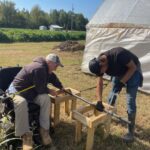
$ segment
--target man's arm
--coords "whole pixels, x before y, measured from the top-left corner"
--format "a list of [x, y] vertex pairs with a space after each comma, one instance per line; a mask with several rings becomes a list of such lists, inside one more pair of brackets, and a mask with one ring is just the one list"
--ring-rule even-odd
[[97, 81], [96, 92], [97, 99], [98, 101], [102, 101], [102, 97], [103, 87], [103, 78], [104, 77], [100, 76]]
[[104, 107], [102, 103], [102, 99], [103, 85], [103, 79], [101, 75], [98, 79], [97, 83], [96, 94], [98, 100], [96, 105], [96, 109], [100, 111], [103, 111], [104, 109]]
[[132, 59], [126, 66], [127, 66], [128, 70], [127, 71], [120, 81], [124, 84], [129, 80], [136, 70], [137, 67], [136, 66], [134, 62], [133, 61]]
[[60, 89], [63, 89], [63, 86], [59, 79], [56, 75], [56, 74], [52, 72], [49, 76], [49, 77], [48, 81], [49, 80], [48, 82], [54, 84], [52, 85]]

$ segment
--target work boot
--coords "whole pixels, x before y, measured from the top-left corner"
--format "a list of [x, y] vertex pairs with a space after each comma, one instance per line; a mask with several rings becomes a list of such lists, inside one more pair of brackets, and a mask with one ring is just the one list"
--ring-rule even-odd
[[22, 138], [23, 140], [23, 150], [32, 150], [33, 149], [33, 145], [32, 134], [33, 136], [32, 132], [28, 132], [24, 134]]
[[49, 134], [49, 130], [47, 130], [41, 127], [40, 129], [40, 133], [43, 145], [47, 146], [45, 145], [51, 145], [52, 144], [52, 140]]
[[123, 139], [123, 141], [127, 142], [127, 143], [135, 141], [134, 140], [134, 133], [135, 125], [135, 121], [136, 113], [132, 113], [134, 114], [128, 114], [128, 119], [131, 123], [132, 124], [128, 124], [128, 133], [124, 135], [122, 139]]

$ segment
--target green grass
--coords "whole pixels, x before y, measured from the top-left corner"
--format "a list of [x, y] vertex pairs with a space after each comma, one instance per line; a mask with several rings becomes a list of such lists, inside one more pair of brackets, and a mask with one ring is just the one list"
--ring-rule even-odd
[[[0, 66], [13, 66], [17, 64], [23, 66], [31, 62], [34, 57], [39, 56], [45, 56], [49, 53], [56, 53], [60, 56], [65, 67], [57, 69], [57, 75], [61, 80], [65, 87], [71, 87], [80, 91], [96, 85], [96, 78], [82, 73], [80, 67], [82, 62], [83, 52], [84, 51], [68, 52], [52, 51], [52, 48], [60, 42], [42, 42], [40, 43], [22, 43], [4, 44], [0, 44]], [[99, 149], [108, 150], [150, 150], [150, 113], [149, 109], [150, 105], [150, 96], [139, 92], [137, 96], [137, 113], [136, 126], [136, 141], [132, 144], [126, 144], [122, 142], [121, 137], [127, 130], [126, 125], [118, 123], [117, 121], [113, 121], [111, 125], [111, 130], [110, 135], [107, 139], [103, 140], [103, 133], [101, 127], [97, 127], [94, 140], [94, 150], [101, 150]], [[61, 123], [55, 128], [55, 133], [52, 137], [55, 145], [57, 149], [64, 150], [84, 150], [86, 141], [86, 133], [84, 132], [82, 136], [81, 142], [77, 144], [74, 143], [75, 131], [75, 126], [74, 122], [68, 117], [64, 114], [64, 105], [61, 108]], [[127, 117], [126, 110], [126, 106], [125, 91], [122, 91], [118, 98], [117, 112], [120, 116]], [[95, 93], [95, 89], [94, 89], [83, 92], [81, 92], [81, 96], [85, 97], [92, 101], [96, 101]], [[107, 81], [104, 82], [109, 83], [107, 87], [104, 88], [103, 101], [106, 101], [109, 92], [111, 88], [111, 84]], [[78, 106], [84, 105], [86, 104], [78, 100]], [[84, 41], [81, 42], [84, 43]]]

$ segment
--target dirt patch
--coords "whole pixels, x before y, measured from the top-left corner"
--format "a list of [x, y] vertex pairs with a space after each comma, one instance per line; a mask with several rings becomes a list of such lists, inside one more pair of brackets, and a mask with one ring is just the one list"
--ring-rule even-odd
[[64, 42], [63, 42], [59, 44], [59, 45], [54, 47], [53, 50], [66, 51], [74, 51], [83, 50], [85, 46], [84, 45], [79, 43], [80, 42], [74, 41], [69, 40]]

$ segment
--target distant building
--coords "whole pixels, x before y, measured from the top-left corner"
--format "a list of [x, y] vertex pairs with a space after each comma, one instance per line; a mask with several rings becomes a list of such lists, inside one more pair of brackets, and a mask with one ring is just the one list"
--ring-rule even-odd
[[39, 30], [47, 30], [47, 27], [45, 26], [39, 26]]
[[58, 25], [50, 25], [49, 28], [51, 31], [59, 31], [63, 29], [64, 28]]

